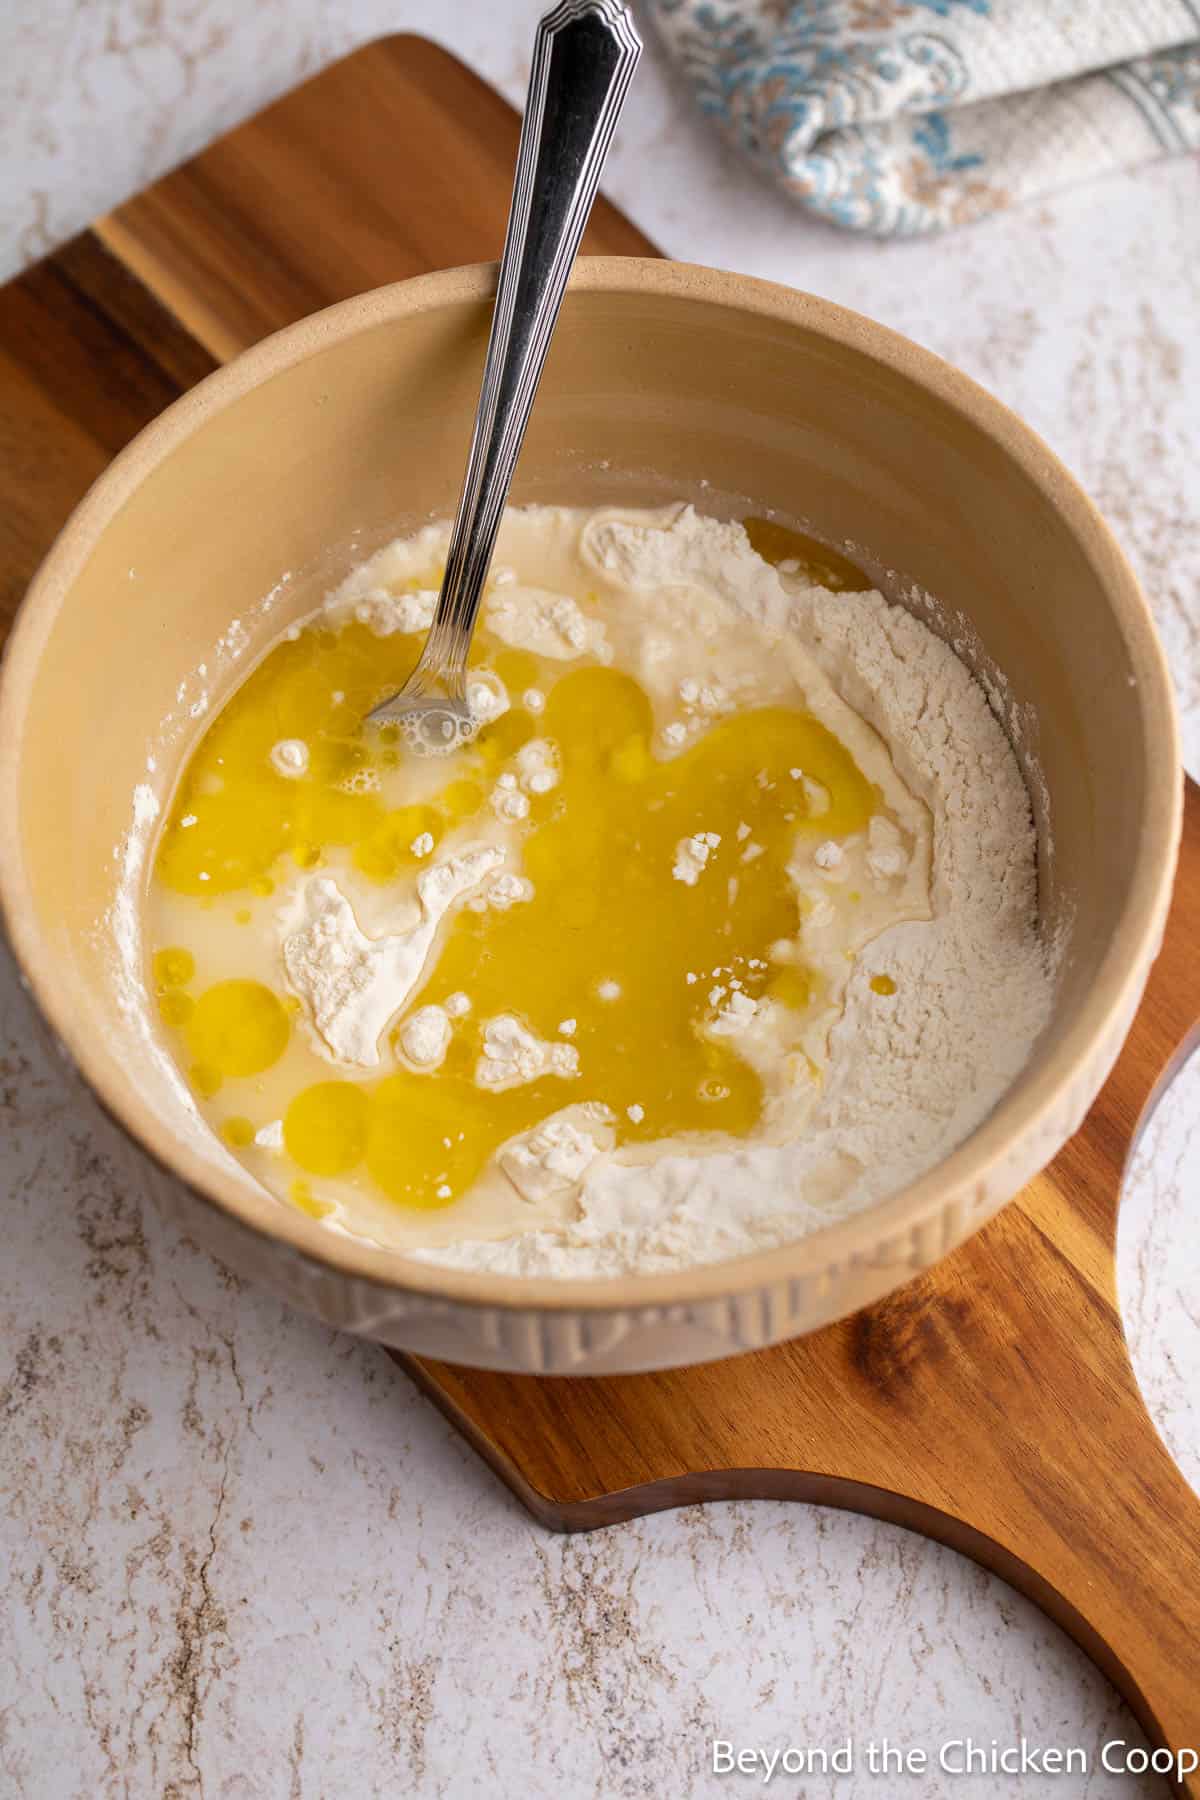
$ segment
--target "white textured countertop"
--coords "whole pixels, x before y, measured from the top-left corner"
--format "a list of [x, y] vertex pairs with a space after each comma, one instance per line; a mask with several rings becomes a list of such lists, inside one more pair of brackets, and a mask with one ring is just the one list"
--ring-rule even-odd
[[[921, 1538], [853, 1516], [783, 1504], [712, 1505], [568, 1540], [536, 1527], [376, 1347], [332, 1335], [223, 1271], [154, 1213], [134, 1162], [92, 1110], [71, 1097], [31, 1031], [27, 1004], [6, 961], [0, 971], [0, 1571], [0, 1796], [144, 1796], [587, 1795], [682, 1796], [754, 1789], [753, 1780], [708, 1773], [712, 1738], [772, 1747], [883, 1737], [933, 1749], [951, 1737], [1098, 1747], [1138, 1732], [1112, 1691], [1068, 1640], [1000, 1582]], [[1104, 508], [1148, 586], [1181, 692], [1189, 767], [1200, 774], [1200, 167], [1180, 160], [1080, 189], [941, 241], [897, 246], [858, 242], [809, 224], [729, 160], [698, 126], [652, 52], [614, 156], [608, 190], [668, 253], [790, 281], [869, 312], [946, 355], [999, 394], [1042, 432]], [[11, 0], [0, 16], [0, 253], [7, 273], [335, 56], [383, 30], [423, 30], [443, 40], [519, 101], [534, 5], [437, 0]], [[1122, 1221], [1121, 1292], [1140, 1376], [1153, 1413], [1188, 1474], [1200, 1482], [1200, 1066], [1192, 1066], [1163, 1105], [1137, 1155]], [[994, 1777], [775, 1781], [773, 1792], [835, 1794], [1134, 1796], [1166, 1792], [1159, 1782], [1099, 1774], [1011, 1784]]]

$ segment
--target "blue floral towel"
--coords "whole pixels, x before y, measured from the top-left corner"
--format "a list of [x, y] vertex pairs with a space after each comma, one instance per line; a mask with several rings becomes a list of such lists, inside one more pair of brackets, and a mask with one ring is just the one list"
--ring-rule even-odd
[[806, 207], [840, 225], [878, 234], [917, 234], [968, 221], [1079, 178], [1162, 154], [1200, 148], [1200, 0], [645, 0], [665, 42], [685, 70], [702, 107], [740, 150]]

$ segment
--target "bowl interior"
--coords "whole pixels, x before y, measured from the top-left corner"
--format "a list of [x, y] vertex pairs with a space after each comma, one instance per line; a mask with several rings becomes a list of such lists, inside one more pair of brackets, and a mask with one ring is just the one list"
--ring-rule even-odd
[[[583, 276], [568, 298], [512, 497], [516, 500], [649, 503], [682, 496], [727, 513], [777, 509], [835, 541], [866, 547], [878, 563], [940, 600], [946, 628], [983, 672], [1003, 671], [1003, 711], [1033, 778], [1041, 833], [1043, 918], [1068, 941], [1055, 1020], [1005, 1107], [1017, 1106], [1077, 1023], [1141, 877], [1147, 819], [1163, 819], [1161, 673], [1149, 628], [1110, 596], [1131, 582], [1104, 532], [1080, 527], [1082, 502], [1021, 428], [973, 400], [971, 385], [849, 314], [776, 291], [701, 277], [640, 284], [612, 263]], [[60, 543], [20, 633], [4, 701], [5, 798], [16, 810], [19, 844], [7, 891], [16, 937], [55, 1025], [114, 1107], [169, 1160], [179, 1142], [210, 1163], [217, 1183], [240, 1182], [259, 1217], [264, 1203], [190, 1110], [129, 986], [116, 972], [114, 926], [136, 793], [144, 819], [169, 790], [204, 707], [217, 706], [284, 621], [309, 610], [329, 582], [395, 532], [453, 511], [487, 329], [487, 274], [468, 272], [394, 289], [296, 328], [187, 401], [132, 449]]]

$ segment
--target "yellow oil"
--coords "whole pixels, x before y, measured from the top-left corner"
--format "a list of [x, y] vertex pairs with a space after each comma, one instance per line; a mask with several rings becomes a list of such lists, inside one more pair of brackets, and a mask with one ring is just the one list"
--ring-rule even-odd
[[244, 1077], [259, 1074], [277, 1062], [285, 1049], [291, 1028], [285, 1002], [261, 982], [230, 978], [210, 986], [198, 998], [183, 1024], [194, 1071], [204, 1071], [210, 1092], [227, 1076]]
[[752, 547], [758, 555], [773, 566], [792, 561], [798, 564], [798, 573], [813, 584], [837, 592], [862, 592], [872, 586], [871, 581], [855, 564], [817, 539], [768, 518], [750, 517], [742, 522]]
[[[655, 751], [655, 721], [647, 692], [629, 675], [593, 662], [563, 667], [479, 638], [474, 656], [506, 683], [514, 705], [468, 746], [440, 765], [421, 764], [419, 799], [406, 798], [407, 775], [394, 741], [360, 722], [383, 693], [394, 690], [412, 668], [419, 640], [401, 635], [380, 638], [358, 623], [313, 626], [274, 647], [201, 739], [184, 776], [155, 858], [157, 884], [197, 902], [198, 939], [205, 910], [225, 900], [240, 924], [269, 919], [271, 897], [309, 868], [347, 868], [407, 895], [418, 868], [436, 858], [443, 838], [470, 841], [472, 820], [494, 826], [488, 796], [522, 744], [536, 736], [556, 746], [560, 779], [551, 792], [532, 796], [528, 819], [520, 827], [520, 868], [534, 885], [534, 899], [505, 911], [460, 908], [411, 1007], [467, 993], [472, 1011], [456, 1021], [450, 1051], [437, 1072], [417, 1073], [391, 1059], [387, 1073], [337, 1078], [307, 1050], [282, 1117], [290, 1197], [301, 1210], [321, 1215], [308, 1178], [365, 1181], [405, 1207], [443, 1207], [465, 1194], [505, 1140], [571, 1102], [599, 1101], [614, 1114], [618, 1143], [703, 1133], [744, 1136], [759, 1122], [763, 1102], [761, 1079], [729, 1040], [703, 1032], [730, 994], [767, 995], [794, 1012], [797, 1042], [805, 1011], [819, 996], [811, 973], [772, 948], [796, 937], [799, 901], [786, 869], [800, 834], [837, 840], [862, 830], [881, 798], [831, 732], [798, 708], [767, 706], [728, 715], [671, 759]], [[219, 979], [192, 993], [194, 959], [183, 944], [159, 948], [152, 965], [164, 1020], [194, 1089], [209, 1102], [229, 1091], [232, 1105], [219, 1127], [236, 1152], [266, 1120], [251, 1118], [256, 1080], [288, 1052], [294, 1056], [296, 1002], [267, 980]], [[515, 1013], [540, 1038], [570, 1043], [579, 1051], [579, 1075], [545, 1077], [501, 1093], [474, 1081], [484, 1025], [499, 1013]], [[694, 886], [674, 877], [679, 841], [701, 832], [720, 838]], [[309, 748], [309, 771], [301, 779], [280, 776], [270, 762], [271, 746], [300, 738]], [[546, 698], [536, 717], [519, 696], [536, 687]], [[435, 842], [432, 860], [419, 858], [413, 844], [427, 832]], [[820, 817], [810, 817], [806, 793], [822, 792]]]

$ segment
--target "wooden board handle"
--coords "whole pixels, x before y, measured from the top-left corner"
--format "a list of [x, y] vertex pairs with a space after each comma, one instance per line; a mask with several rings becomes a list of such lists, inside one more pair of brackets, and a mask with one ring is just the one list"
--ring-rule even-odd
[[[958, 1314], [942, 1283], [925, 1318], [918, 1298], [903, 1297], [854, 1323], [857, 1355], [887, 1384], [884, 1365], [903, 1357], [916, 1328], [958, 1342], [954, 1355], [932, 1359], [889, 1420], [891, 1443], [872, 1458], [877, 1468], [898, 1454], [896, 1431], [906, 1415], [914, 1433], [907, 1481], [868, 1510], [923, 1531], [970, 1555], [1010, 1581], [1064, 1627], [1120, 1688], [1153, 1740], [1175, 1751], [1200, 1748], [1200, 1587], [1196, 1580], [1200, 1503], [1172, 1461], [1143, 1406], [1115, 1307], [1110, 1309], [1070, 1264], [1060, 1261], [1031, 1224], [1029, 1243], [1009, 1238], [969, 1270]], [[1200, 1797], [1200, 1773], [1185, 1776], [1180, 1791]], [[927, 1409], [931, 1432], [915, 1416]], [[887, 1330], [894, 1313], [898, 1338]]]
[[[1164, 943], [1129, 1040], [1082, 1130], [1015, 1202], [945, 1262], [875, 1306], [811, 1336], [726, 1362], [647, 1375], [571, 1380], [501, 1375], [401, 1357], [400, 1361], [537, 1516], [555, 1529], [582, 1530], [709, 1498], [787, 1498], [847, 1507], [916, 1529], [964, 1552], [1007, 1579], [1062, 1625], [1121, 1689], [1153, 1739], [1175, 1752], [1200, 1746], [1200, 1502], [1173, 1464], [1146, 1412], [1129, 1357], [1116, 1296], [1115, 1240], [1124, 1163], [1140, 1126], [1200, 1032], [1200, 789], [1188, 782], [1179, 878]], [[1200, 1777], [1187, 1773], [1179, 1790], [1200, 1800]]]
[[[597, 1380], [506, 1376], [397, 1357], [540, 1520], [555, 1529], [586, 1530], [705, 1500], [767, 1498], [839, 1506], [916, 1530], [964, 1553], [1009, 1581], [1065, 1629], [1123, 1693], [1152, 1741], [1177, 1753], [1200, 1746], [1200, 1502], [1176, 1469], [1143, 1406], [1117, 1314], [1028, 1217], [1001, 1233], [986, 1231], [930, 1275], [840, 1325], [772, 1350], [705, 1367]], [[1178, 1791], [1200, 1800], [1200, 1775], [1187, 1773]], [[621, 1469], [651, 1477], [622, 1484]]]
[[[1128, 1112], [1107, 1168], [1098, 1169], [1093, 1131], [1090, 1190], [1073, 1195], [1072, 1218], [1047, 1220], [1034, 1276], [1043, 1303], [1036, 1362], [1041, 1394], [1031, 1393], [1018, 1374], [1024, 1346], [1014, 1339], [1001, 1394], [1006, 1408], [998, 1437], [1007, 1465], [997, 1496], [1007, 1529], [994, 1557], [961, 1545], [1004, 1574], [1068, 1629], [1120, 1688], [1152, 1737], [1175, 1752], [1200, 1749], [1200, 1501], [1175, 1465], [1146, 1410], [1130, 1359], [1116, 1294], [1116, 1230], [1125, 1164], [1149, 1115], [1200, 1037], [1200, 787], [1187, 782], [1180, 871], [1162, 953], [1153, 968], [1138, 1020], [1093, 1116], [1110, 1120], [1117, 1095]], [[1078, 1138], [1055, 1160], [1053, 1198], [1061, 1205], [1063, 1184], [1081, 1178]], [[1104, 1266], [1085, 1280], [1086, 1245], [1074, 1255], [1070, 1238], [1093, 1225], [1103, 1242]], [[1049, 1182], [1045, 1177], [1021, 1201], [1035, 1230]], [[1200, 1771], [1183, 1773], [1178, 1791], [1200, 1797]], [[1022, 1273], [1014, 1265], [1000, 1278], [1018, 1284]], [[1028, 1426], [1037, 1440], [1037, 1453], [1029, 1453]]]

